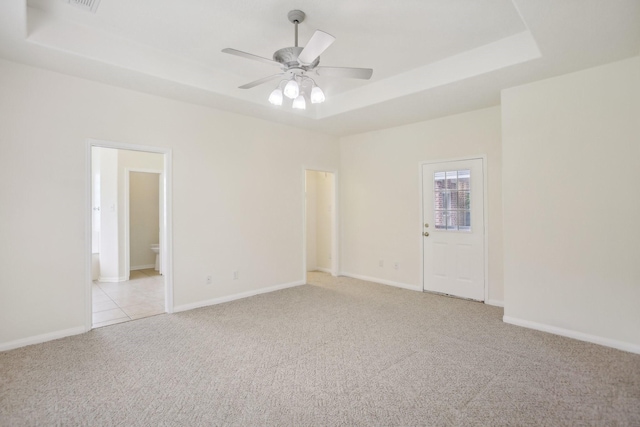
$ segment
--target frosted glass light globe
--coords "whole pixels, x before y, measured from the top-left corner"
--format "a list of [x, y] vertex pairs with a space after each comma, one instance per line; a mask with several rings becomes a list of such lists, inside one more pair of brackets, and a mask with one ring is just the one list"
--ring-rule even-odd
[[314, 104], [321, 103], [325, 101], [325, 96], [322, 90], [318, 86], [314, 86], [311, 92], [310, 99], [311, 99], [311, 103]]
[[305, 98], [301, 95], [299, 95], [293, 102], [292, 107], [294, 109], [306, 110], [306, 103]]
[[281, 89], [277, 88], [276, 89], [272, 91], [268, 99], [270, 103], [277, 106], [281, 106], [283, 102], [283, 93]]
[[284, 89], [284, 95], [291, 99], [296, 99], [299, 95], [299, 88], [298, 83], [294, 80], [290, 80], [286, 85]]

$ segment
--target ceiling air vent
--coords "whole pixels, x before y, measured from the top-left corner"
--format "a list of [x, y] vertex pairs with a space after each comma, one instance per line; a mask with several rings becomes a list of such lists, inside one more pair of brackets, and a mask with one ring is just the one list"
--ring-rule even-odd
[[95, 13], [97, 10], [100, 0], [67, 0], [69, 4], [70, 4], [81, 9]]

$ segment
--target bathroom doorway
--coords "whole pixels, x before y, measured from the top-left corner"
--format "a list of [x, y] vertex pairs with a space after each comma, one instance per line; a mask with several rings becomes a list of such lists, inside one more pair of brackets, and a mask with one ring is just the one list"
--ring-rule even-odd
[[125, 182], [124, 188], [125, 194], [125, 251], [126, 270], [130, 272], [148, 269], [152, 269], [162, 276], [162, 267], [160, 251], [162, 236], [160, 225], [163, 221], [162, 203], [163, 183], [162, 170], [135, 168], [125, 168]]
[[88, 311], [87, 329], [95, 328], [147, 317], [172, 311], [172, 297], [170, 277], [171, 270], [169, 216], [170, 189], [167, 184], [171, 158], [168, 150], [91, 140], [88, 144], [88, 163], [90, 167], [89, 193], [91, 222], [90, 239], [90, 283], [87, 301]]

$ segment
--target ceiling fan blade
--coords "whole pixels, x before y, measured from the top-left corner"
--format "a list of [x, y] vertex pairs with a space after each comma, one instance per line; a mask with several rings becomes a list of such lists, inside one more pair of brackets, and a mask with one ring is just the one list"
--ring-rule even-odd
[[268, 82], [277, 78], [281, 78], [284, 74], [285, 73], [281, 73], [273, 75], [251, 82], [241, 86], [238, 87], [241, 89], [249, 89], [262, 84]]
[[318, 57], [335, 41], [335, 37], [325, 32], [318, 30], [317, 29], [298, 57], [299, 62], [303, 64], [310, 64]]
[[281, 64], [277, 62], [267, 58], [262, 57], [241, 51], [234, 49], [230, 48], [226, 48], [221, 51], [224, 53], [230, 54], [262, 62], [273, 65], [280, 66]]
[[374, 70], [367, 68], [361, 68], [339, 67], [331, 67], [319, 66], [314, 69], [318, 75], [324, 76], [339, 77], [351, 78], [369, 80], [372, 76]]

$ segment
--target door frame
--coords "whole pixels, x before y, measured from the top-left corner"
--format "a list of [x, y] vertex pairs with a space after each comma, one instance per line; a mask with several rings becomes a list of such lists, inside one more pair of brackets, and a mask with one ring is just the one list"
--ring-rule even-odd
[[489, 253], [488, 238], [489, 234], [488, 219], [488, 166], [486, 154], [482, 154], [465, 157], [428, 160], [419, 162], [419, 187], [420, 193], [419, 197], [420, 209], [420, 226], [419, 231], [420, 239], [421, 269], [420, 273], [422, 288], [422, 292], [425, 292], [424, 263], [424, 238], [421, 237], [424, 230], [423, 220], [424, 218], [424, 191], [423, 184], [424, 180], [423, 173], [423, 166], [429, 164], [445, 163], [481, 159], [483, 168], [483, 197], [484, 201], [483, 216], [484, 240], [483, 244], [484, 256], [484, 304], [489, 300], [489, 282], [488, 267]]
[[[92, 148], [95, 147], [145, 152], [162, 154], [164, 158], [164, 167], [162, 173], [164, 202], [162, 207], [164, 215], [164, 221], [161, 225], [161, 234], [165, 237], [160, 250], [164, 269], [165, 297], [165, 312], [170, 314], [174, 312], [173, 293], [172, 212], [172, 149], [134, 144], [93, 139], [85, 139], [85, 146], [85, 279], [85, 331], [89, 332], [92, 328], [92, 248], [91, 244], [92, 234]], [[128, 193], [128, 188], [124, 191]], [[129, 202], [125, 202], [127, 207]], [[129, 260], [124, 262], [128, 264]]]
[[320, 167], [302, 166], [302, 213], [303, 241], [302, 260], [303, 278], [305, 285], [307, 282], [307, 226], [306, 203], [306, 172], [310, 171], [332, 173], [334, 177], [333, 188], [333, 206], [334, 206], [332, 218], [332, 249], [331, 272], [331, 276], [338, 276], [339, 268], [339, 249], [338, 234], [339, 214], [339, 175], [337, 169], [330, 169]]

